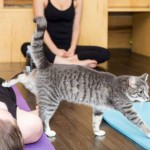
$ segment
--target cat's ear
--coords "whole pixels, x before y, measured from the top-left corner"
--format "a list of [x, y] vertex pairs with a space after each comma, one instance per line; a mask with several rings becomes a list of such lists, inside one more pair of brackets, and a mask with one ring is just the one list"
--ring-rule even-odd
[[146, 73], [144, 73], [144, 74], [139, 77], [142, 79], [142, 80], [147, 81], [149, 75]]
[[129, 86], [133, 88], [136, 88], [136, 77], [132, 76], [129, 78]]

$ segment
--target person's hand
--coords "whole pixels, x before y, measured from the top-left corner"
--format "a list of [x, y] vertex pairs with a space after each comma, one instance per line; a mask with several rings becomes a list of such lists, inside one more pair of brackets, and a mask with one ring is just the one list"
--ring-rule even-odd
[[67, 57], [71, 57], [75, 55], [75, 50], [71, 48], [69, 50], [68, 48]]
[[68, 52], [66, 50], [62, 49], [58, 49], [56, 53], [57, 56], [64, 57], [68, 57]]

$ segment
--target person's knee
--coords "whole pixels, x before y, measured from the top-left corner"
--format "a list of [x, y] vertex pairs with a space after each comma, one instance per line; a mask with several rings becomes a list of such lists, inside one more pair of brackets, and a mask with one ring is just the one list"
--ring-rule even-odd
[[97, 56], [97, 61], [100, 63], [102, 63], [108, 60], [109, 60], [110, 56], [110, 54], [108, 50], [104, 48], [99, 48], [99, 54]]
[[24, 43], [23, 43], [21, 47], [21, 51], [24, 57], [26, 57], [27, 46], [31, 44], [28, 42]]
[[110, 58], [110, 54], [108, 50], [105, 50], [104, 54], [105, 53], [105, 55], [104, 55], [106, 60], [108, 60]]

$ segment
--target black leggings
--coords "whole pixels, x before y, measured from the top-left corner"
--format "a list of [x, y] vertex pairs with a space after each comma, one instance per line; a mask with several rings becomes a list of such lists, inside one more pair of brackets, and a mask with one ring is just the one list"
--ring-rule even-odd
[[[108, 60], [109, 58], [109, 51], [106, 49], [101, 47], [95, 46], [77, 46], [75, 53], [78, 56], [79, 60], [84, 60], [88, 59], [95, 60], [99, 63], [102, 63]], [[44, 51], [45, 55], [49, 62], [53, 63], [55, 59], [56, 55], [51, 52], [47, 47], [48, 46], [44, 45]], [[31, 44], [29, 43], [24, 43], [21, 48], [23, 55], [26, 56], [27, 46]]]

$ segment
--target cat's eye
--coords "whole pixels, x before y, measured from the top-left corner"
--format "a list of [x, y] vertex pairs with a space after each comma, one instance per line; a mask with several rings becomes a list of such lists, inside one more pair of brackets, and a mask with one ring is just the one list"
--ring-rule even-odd
[[144, 93], [144, 92], [143, 90], [138, 93], [142, 94]]

